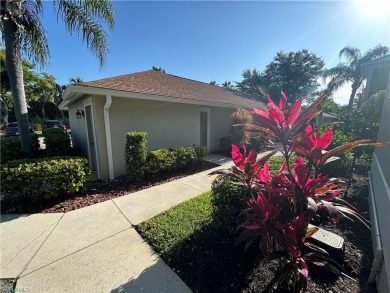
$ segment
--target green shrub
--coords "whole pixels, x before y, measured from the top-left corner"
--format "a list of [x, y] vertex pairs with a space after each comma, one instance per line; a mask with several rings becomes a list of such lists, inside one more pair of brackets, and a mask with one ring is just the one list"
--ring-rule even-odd
[[31, 149], [28, 151], [22, 150], [19, 136], [2, 137], [0, 141], [1, 147], [1, 164], [5, 163], [12, 160], [35, 157], [39, 156], [39, 142], [37, 134], [33, 133], [31, 136]]
[[30, 120], [30, 124], [32, 127], [34, 131], [42, 131], [42, 125], [44, 121], [44, 119], [36, 116], [36, 117], [31, 118]]
[[44, 139], [46, 147], [46, 152], [48, 156], [64, 156], [71, 155], [72, 151], [71, 143], [70, 142], [70, 138], [67, 132], [59, 128], [49, 128], [43, 130], [42, 133], [45, 139]]
[[146, 172], [150, 174], [157, 174], [171, 172], [175, 170], [190, 167], [199, 162], [200, 162], [207, 152], [207, 148], [203, 147], [191, 146], [193, 147], [181, 147], [174, 149], [159, 149], [148, 152], [147, 157], [146, 168]]
[[199, 152], [201, 148], [192, 147], [188, 148], [180, 147], [175, 150], [176, 154], [176, 168], [180, 169], [188, 166], [192, 166], [196, 161], [197, 163], [199, 156], [200, 158], [200, 153], [198, 156], [198, 150]]
[[148, 153], [147, 158], [147, 172], [151, 174], [156, 174], [164, 172], [171, 172], [176, 166], [176, 153], [174, 150], [168, 149], [158, 149], [152, 151]]
[[321, 173], [329, 175], [329, 177], [342, 177], [344, 178], [349, 177], [352, 168], [352, 164], [353, 158], [352, 160], [351, 154], [343, 154], [338, 160], [330, 162], [324, 165], [321, 170]]
[[248, 151], [249, 150], [253, 150], [257, 152], [258, 153], [262, 152], [264, 149], [266, 144], [264, 139], [259, 137], [260, 136], [255, 136], [250, 138], [249, 143], [247, 146]]
[[141, 180], [144, 176], [147, 160], [147, 145], [146, 147], [148, 133], [144, 132], [130, 132], [126, 134], [125, 157], [126, 169], [127, 175], [133, 182]]
[[79, 157], [50, 157], [52, 158], [14, 160], [2, 165], [1, 172], [1, 180], [2, 194], [6, 197], [19, 198], [17, 199], [28, 198], [34, 200], [38, 200], [56, 197], [74, 193], [84, 188], [86, 182], [90, 180], [90, 170], [87, 159]]
[[207, 147], [202, 147], [193, 145], [195, 146], [191, 147], [194, 149], [196, 154], [196, 158], [197, 162], [198, 162], [202, 161], [203, 157], [207, 155], [208, 151]]
[[222, 137], [219, 142], [220, 149], [224, 154], [229, 155], [231, 151], [232, 142], [232, 138], [229, 136], [225, 137]]
[[242, 210], [246, 208], [245, 204], [242, 199], [245, 194], [245, 188], [241, 186], [235, 184], [231, 182], [229, 178], [221, 176], [217, 176], [212, 185], [212, 194], [211, 201], [213, 208], [212, 215], [213, 221], [212, 223], [214, 228], [220, 231], [230, 234], [235, 234], [239, 225], [242, 221], [239, 217]]

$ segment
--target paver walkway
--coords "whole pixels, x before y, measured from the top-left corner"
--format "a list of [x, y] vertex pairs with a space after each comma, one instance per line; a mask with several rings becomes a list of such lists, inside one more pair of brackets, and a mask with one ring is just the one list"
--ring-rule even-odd
[[[2, 215], [0, 227], [0, 278], [18, 278], [16, 292], [42, 293], [69, 292], [176, 292], [191, 292], [182, 280], [172, 271], [140, 236], [132, 227], [177, 204], [210, 190], [212, 179], [207, 174], [212, 171], [209, 170], [167, 183], [67, 213], [20, 215]], [[205, 159], [218, 164], [227, 166], [232, 164], [231, 159], [209, 154]]]

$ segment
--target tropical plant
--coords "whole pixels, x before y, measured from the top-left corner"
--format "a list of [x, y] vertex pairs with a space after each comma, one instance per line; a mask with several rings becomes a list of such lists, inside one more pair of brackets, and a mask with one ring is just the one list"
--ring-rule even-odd
[[166, 73], [164, 69], [160, 67], [158, 67], [152, 66], [152, 70], [164, 73]]
[[70, 78], [69, 83], [73, 85], [77, 84], [85, 82], [84, 81], [84, 79], [80, 77], [76, 77], [74, 78]]
[[232, 143], [237, 145], [240, 146], [244, 144], [248, 144], [251, 137], [249, 132], [244, 131], [244, 130], [242, 126], [238, 126], [236, 125], [243, 124], [252, 124], [253, 120], [253, 118], [251, 114], [248, 110], [242, 108], [238, 108], [231, 114], [230, 121], [231, 125], [230, 128], [230, 132], [232, 139]]
[[220, 85], [225, 88], [232, 89], [234, 89], [235, 88], [233, 84], [231, 83], [233, 82], [227, 81], [224, 82]]
[[[229, 177], [232, 181], [246, 189], [243, 199], [248, 206], [242, 213], [246, 221], [240, 226], [244, 229], [237, 239], [238, 243], [244, 242], [247, 247], [260, 237], [260, 248], [266, 260], [278, 260], [279, 268], [266, 290], [276, 289], [291, 288], [296, 292], [305, 291], [308, 274], [308, 263], [326, 268], [337, 274], [341, 274], [343, 268], [329, 257], [328, 252], [307, 240], [319, 229], [308, 225], [318, 211], [325, 211], [337, 223], [342, 218], [355, 218], [368, 227], [370, 223], [359, 214], [357, 210], [339, 197], [341, 193], [340, 180], [336, 178], [330, 178], [322, 173], [323, 166], [335, 160], [335, 156], [362, 144], [367, 144], [368, 140], [353, 141], [326, 151], [332, 141], [333, 133], [329, 128], [321, 136], [317, 135], [317, 129], [313, 129], [310, 123], [314, 117], [320, 114], [324, 109], [317, 109], [326, 97], [321, 96], [305, 109], [301, 108], [302, 98], [295, 102], [291, 107], [287, 107], [287, 97], [283, 92], [278, 105], [267, 96], [268, 101], [267, 110], [253, 109], [254, 116], [262, 126], [244, 125], [247, 130], [262, 131], [273, 141], [283, 155], [284, 161], [276, 174], [271, 174], [267, 161], [276, 151], [272, 152], [256, 161], [257, 154], [253, 151], [241, 153], [238, 147], [233, 144], [231, 153], [235, 166], [228, 170], [218, 170], [210, 174], [219, 174]], [[294, 162], [290, 162], [293, 155], [297, 155]]]
[[305, 49], [301, 51], [285, 53], [279, 51], [272, 61], [268, 64], [263, 72], [260, 72], [255, 69], [251, 71], [246, 69], [243, 73], [243, 78], [242, 82], [237, 83], [237, 88], [250, 94], [259, 94], [259, 88], [261, 88], [265, 99], [266, 92], [273, 96], [278, 96], [281, 91], [290, 92], [289, 101], [291, 104], [301, 97], [309, 98], [316, 91], [319, 84], [317, 80], [321, 75], [321, 71], [324, 65], [323, 60], [312, 52]]
[[[42, 0], [4, 0], [0, 2], [0, 15], [1, 23], [0, 27], [5, 46], [6, 64], [16, 117], [18, 124], [21, 141], [21, 145], [23, 149], [29, 149], [31, 143], [29, 134], [28, 113], [23, 80], [22, 51], [23, 51], [32, 62], [43, 66], [47, 65], [49, 57], [49, 51], [48, 44], [44, 29], [39, 18], [43, 9]], [[74, 0], [70, 1], [62, 0], [54, 0], [53, 5], [59, 18], [62, 18], [69, 33], [73, 35], [81, 35], [82, 39], [86, 42], [87, 47], [98, 57], [100, 64], [104, 63], [106, 55], [108, 51], [107, 39], [103, 24], [112, 29], [114, 25], [111, 3], [107, 0], [95, 1], [97, 0]]]
[[330, 78], [326, 91], [327, 94], [331, 94], [347, 83], [351, 83], [351, 94], [349, 100], [349, 109], [352, 109], [354, 102], [356, 93], [362, 84], [364, 79], [362, 75], [361, 68], [362, 64], [384, 56], [389, 53], [389, 48], [380, 44], [362, 54], [360, 50], [354, 47], [347, 46], [340, 51], [339, 56], [340, 58], [345, 57], [348, 62], [341, 62], [334, 67], [324, 71], [323, 75], [324, 79]]

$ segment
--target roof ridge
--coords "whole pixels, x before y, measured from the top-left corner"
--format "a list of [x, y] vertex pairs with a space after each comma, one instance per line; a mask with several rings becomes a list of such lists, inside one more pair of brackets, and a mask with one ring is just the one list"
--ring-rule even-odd
[[93, 82], [101, 81], [109, 79], [117, 78], [126, 76], [139, 74], [141, 73], [145, 73], [151, 71], [156, 71], [152, 69], [149, 70], [142, 71], [131, 73], [123, 74], [111, 77], [107, 77], [99, 79], [88, 81], [81, 83], [79, 84], [83, 84]]

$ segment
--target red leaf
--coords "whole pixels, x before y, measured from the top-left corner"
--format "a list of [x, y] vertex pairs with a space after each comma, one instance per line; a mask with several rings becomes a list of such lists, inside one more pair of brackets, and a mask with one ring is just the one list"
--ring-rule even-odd
[[269, 104], [267, 105], [268, 111], [268, 115], [269, 113], [270, 118], [276, 122], [278, 126], [282, 123], [284, 122], [284, 113], [274, 104]]
[[291, 126], [294, 123], [301, 111], [301, 105], [302, 99], [299, 99], [292, 105], [288, 112], [287, 117], [287, 125]]
[[298, 258], [296, 261], [297, 266], [299, 273], [302, 277], [306, 279], [308, 276], [308, 267], [306, 263], [302, 258]]
[[241, 171], [244, 167], [244, 163], [245, 159], [242, 154], [241, 154], [239, 149], [234, 145], [232, 145], [232, 148], [231, 153], [232, 159], [237, 168], [241, 169]]
[[279, 109], [283, 111], [284, 111], [285, 106], [287, 102], [287, 98], [284, 92], [282, 90], [281, 93], [279, 104]]
[[317, 141], [316, 146], [319, 147], [324, 150], [325, 149], [329, 146], [332, 141], [333, 137], [333, 132], [329, 129], [327, 129], [321, 136]]

